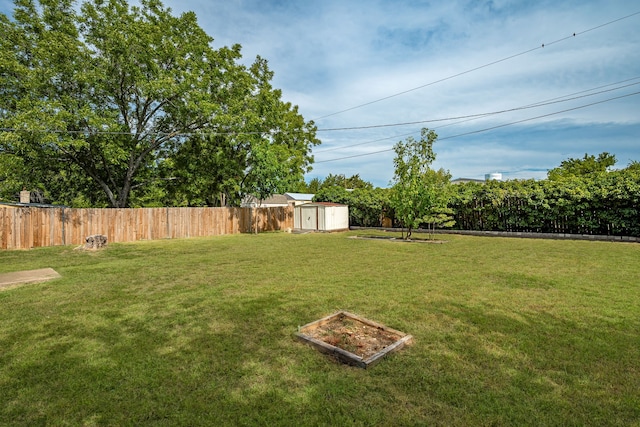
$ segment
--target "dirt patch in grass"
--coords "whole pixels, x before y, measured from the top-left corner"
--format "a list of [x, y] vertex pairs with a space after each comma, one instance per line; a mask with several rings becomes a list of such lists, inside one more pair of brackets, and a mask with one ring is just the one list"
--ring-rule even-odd
[[387, 347], [401, 339], [403, 337], [394, 332], [369, 325], [343, 315], [337, 317], [329, 322], [320, 326], [315, 329], [305, 332], [308, 336], [344, 350], [366, 359], [378, 353]]
[[424, 243], [439, 244], [446, 243], [446, 241], [426, 238], [420, 238], [412, 237], [409, 239], [404, 239], [397, 237], [389, 236], [367, 235], [363, 235], [361, 236], [352, 236], [349, 238], [356, 239], [385, 240], [397, 242], [416, 243]]

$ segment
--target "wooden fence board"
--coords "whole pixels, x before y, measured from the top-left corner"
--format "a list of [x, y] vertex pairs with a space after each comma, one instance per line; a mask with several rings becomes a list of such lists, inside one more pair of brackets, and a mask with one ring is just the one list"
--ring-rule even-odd
[[120, 242], [197, 237], [253, 232], [254, 220], [258, 223], [259, 231], [272, 231], [293, 228], [293, 208], [245, 208], [150, 208], [128, 209], [89, 209], [22, 207], [0, 207], [0, 249], [27, 249], [35, 247], [84, 244], [87, 236], [94, 234], [105, 234], [109, 242]]

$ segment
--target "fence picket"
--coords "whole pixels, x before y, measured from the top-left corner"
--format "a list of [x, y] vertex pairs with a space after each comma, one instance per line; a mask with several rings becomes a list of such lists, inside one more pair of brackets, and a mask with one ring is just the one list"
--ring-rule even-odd
[[87, 236], [93, 234], [105, 234], [109, 242], [128, 242], [140, 240], [154, 240], [168, 238], [177, 238], [200, 237], [251, 232], [253, 215], [257, 216], [260, 231], [282, 230], [293, 227], [293, 207], [274, 207], [257, 209], [252, 213], [250, 208], [148, 208], [126, 209], [78, 209], [68, 208], [14, 207], [0, 207], [0, 249], [27, 249], [35, 247], [84, 244]]

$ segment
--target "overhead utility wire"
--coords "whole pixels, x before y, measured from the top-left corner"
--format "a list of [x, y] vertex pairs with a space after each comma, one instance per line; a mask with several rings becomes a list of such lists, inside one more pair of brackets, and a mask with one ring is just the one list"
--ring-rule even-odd
[[[441, 121], [456, 120], [462, 118], [466, 119], [443, 125], [437, 128], [438, 129], [492, 115], [515, 111], [567, 101], [573, 100], [603, 93], [609, 92], [638, 84], [640, 84], [640, 82], [633, 83], [598, 92], [593, 91], [607, 87], [640, 79], [640, 76], [628, 79], [569, 94], [530, 104], [524, 106], [490, 113], [482, 113], [464, 116], [440, 119], [434, 119], [430, 121]], [[314, 154], [324, 153], [331, 151], [335, 151], [358, 146], [406, 136], [416, 133], [416, 130], [412, 132], [360, 143], [351, 144], [338, 147], [321, 150], [314, 150]], [[418, 124], [430, 122], [429, 120], [406, 123], [407, 124]], [[352, 128], [342, 128], [345, 130], [360, 129], [368, 127], [354, 127]], [[586, 93], [587, 92], [594, 92], [583, 96], [573, 97], [573, 96]], [[379, 127], [386, 126], [394, 126], [392, 125], [382, 125]], [[334, 129], [325, 129], [329, 131]]]
[[549, 99], [535, 103], [527, 105], [527, 106], [532, 105], [536, 105], [540, 103], [548, 102], [553, 101], [571, 96], [579, 95], [580, 94], [590, 92], [612, 86], [640, 79], [640, 76], [635, 76], [637, 77], [630, 78], [620, 81], [588, 89], [577, 92], [570, 94]]
[[355, 106], [313, 119], [315, 121], [340, 114], [393, 98], [430, 86], [482, 69], [529, 53], [543, 48], [569, 39], [623, 20], [634, 16], [640, 14], [640, 11], [633, 13], [625, 16], [585, 30], [579, 32], [575, 32], [571, 35], [547, 43], [543, 43], [539, 46], [486, 64], [440, 79], [417, 87], [400, 92]]
[[[440, 141], [450, 139], [476, 134], [525, 122], [547, 117], [596, 105], [627, 97], [640, 94], [640, 91], [600, 101], [551, 113], [546, 114], [521, 120], [477, 130], [450, 136], [439, 138]], [[315, 161], [314, 164], [331, 162], [336, 161], [372, 155], [392, 151], [393, 147], [388, 149], [378, 150], [378, 151], [360, 154], [319, 161]]]
[[[392, 139], [401, 138], [418, 133], [415, 130], [408, 133], [390, 136], [391, 137], [386, 137], [370, 141], [363, 142], [352, 144], [345, 145], [343, 146], [326, 149], [320, 150], [313, 150], [314, 155], [317, 154], [340, 150], [357, 146], [370, 144], [373, 143]], [[460, 122], [456, 122], [455, 124]], [[449, 125], [444, 125], [447, 126]]]
[[[640, 79], [640, 76], [613, 83], [534, 103], [523, 106], [497, 111], [450, 117], [409, 122], [337, 128], [316, 129], [316, 132], [331, 131], [358, 130], [389, 127], [394, 127], [445, 121], [459, 120], [459, 121], [440, 126], [441, 128], [484, 117], [550, 105], [588, 97], [640, 84], [640, 82], [633, 83], [597, 92], [593, 91], [607, 87]], [[146, 135], [152, 137], [172, 136], [179, 137], [202, 136], [233, 135], [255, 135], [289, 133], [285, 131], [264, 130], [266, 131], [237, 131], [187, 132], [180, 133], [158, 132], [147, 133]], [[69, 134], [113, 135], [131, 135], [131, 132], [121, 131], [99, 131], [77, 130], [35, 129], [2, 127], [0, 132], [23, 132]], [[315, 151], [315, 153], [334, 151], [355, 146], [377, 142], [413, 134], [414, 132], [388, 137], [366, 142], [359, 143], [323, 150]], [[592, 92], [584, 95], [576, 96], [587, 92]]]
[[455, 120], [471, 118], [478, 118], [486, 116], [494, 115], [534, 108], [570, 101], [595, 95], [613, 91], [635, 85], [640, 84], [640, 82], [636, 82], [614, 88], [588, 94], [577, 96], [570, 98], [563, 97], [524, 106], [490, 112], [467, 115], [454, 117], [407, 122], [386, 124], [350, 127], [317, 129], [317, 132], [326, 131], [333, 131], [356, 130], [389, 127], [394, 127], [411, 125], [428, 123]]

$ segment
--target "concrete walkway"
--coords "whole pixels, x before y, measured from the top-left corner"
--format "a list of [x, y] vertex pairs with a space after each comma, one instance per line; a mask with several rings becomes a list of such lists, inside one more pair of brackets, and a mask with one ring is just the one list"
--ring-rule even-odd
[[0, 289], [17, 285], [29, 283], [34, 283], [46, 281], [61, 277], [61, 275], [51, 268], [45, 268], [43, 269], [31, 270], [0, 274]]

